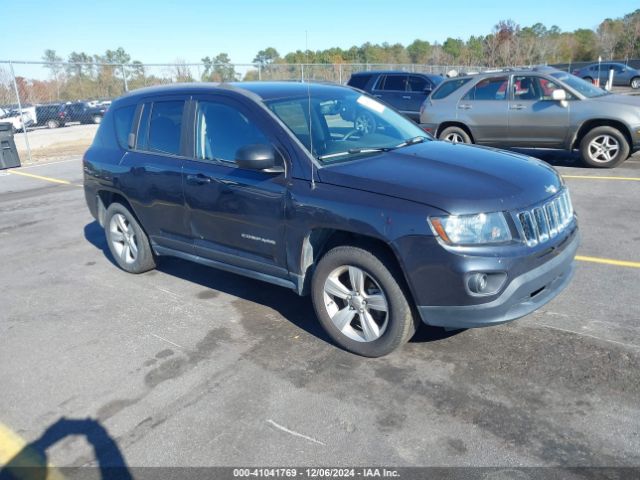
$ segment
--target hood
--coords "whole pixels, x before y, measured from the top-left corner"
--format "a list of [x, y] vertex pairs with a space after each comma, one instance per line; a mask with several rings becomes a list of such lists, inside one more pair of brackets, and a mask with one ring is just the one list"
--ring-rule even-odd
[[400, 198], [433, 206], [453, 214], [488, 212], [520, 209], [541, 201], [551, 196], [561, 188], [561, 180], [553, 168], [534, 158], [490, 148], [439, 141], [428, 142], [370, 156], [357, 160], [326, 166], [318, 171], [321, 182]]
[[592, 101], [609, 103], [629, 105], [631, 106], [640, 107], [640, 95], [626, 95], [610, 94], [588, 99]]

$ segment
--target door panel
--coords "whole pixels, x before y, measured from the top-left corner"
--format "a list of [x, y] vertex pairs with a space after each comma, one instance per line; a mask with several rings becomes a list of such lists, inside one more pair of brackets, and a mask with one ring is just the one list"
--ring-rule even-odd
[[388, 74], [380, 77], [372, 92], [373, 95], [392, 107], [397, 110], [403, 112], [407, 111], [407, 101], [410, 97], [409, 92], [406, 91], [407, 75], [397, 74]]
[[471, 128], [475, 143], [490, 145], [505, 145], [508, 140], [508, 112], [509, 104], [507, 100], [508, 76], [498, 76], [481, 80], [457, 103], [457, 119]]
[[249, 113], [239, 102], [214, 97], [197, 97], [195, 159], [185, 161], [183, 170], [185, 199], [189, 212], [189, 222], [196, 255], [278, 276], [286, 276], [284, 201], [286, 190], [285, 173], [271, 173], [240, 168], [232, 161], [238, 148], [248, 144], [273, 144], [272, 137], [262, 129], [262, 121]]
[[550, 99], [553, 91], [562, 87], [543, 77], [533, 76], [514, 76], [512, 85], [512, 93], [509, 105], [509, 143], [517, 146], [564, 147], [569, 129], [570, 102], [564, 107], [560, 102]]
[[184, 99], [173, 99], [168, 101], [150, 101], [142, 105], [138, 130], [136, 148], [125, 155], [120, 166], [129, 171], [122, 178], [121, 188], [130, 201], [144, 228], [152, 242], [172, 248], [190, 249], [191, 237], [189, 226], [186, 220], [182, 182], [182, 172], [183, 160], [180, 156], [182, 146], [180, 141], [183, 123]]

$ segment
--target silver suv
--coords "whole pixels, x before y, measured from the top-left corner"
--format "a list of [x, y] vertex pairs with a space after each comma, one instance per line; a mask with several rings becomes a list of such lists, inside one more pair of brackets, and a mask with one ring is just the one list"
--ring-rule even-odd
[[570, 150], [579, 149], [583, 160], [589, 166], [605, 168], [615, 167], [629, 157], [632, 152], [640, 148], [640, 97], [611, 94], [573, 75], [549, 68], [494, 72], [454, 78], [441, 83], [422, 105], [420, 119], [422, 128], [442, 140], [460, 143], [473, 143], [501, 147], [553, 148]]

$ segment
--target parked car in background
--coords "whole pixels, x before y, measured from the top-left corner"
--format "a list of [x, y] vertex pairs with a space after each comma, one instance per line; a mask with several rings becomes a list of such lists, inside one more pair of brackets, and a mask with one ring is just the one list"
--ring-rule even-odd
[[65, 104], [55, 104], [37, 105], [35, 109], [36, 113], [36, 125], [41, 126], [45, 126], [51, 129], [65, 126], [67, 119], [67, 114]]
[[442, 82], [443, 76], [399, 71], [365, 71], [352, 74], [347, 84], [355, 88], [365, 91], [394, 108], [416, 122], [420, 119], [420, 106], [435, 87]]
[[531, 69], [487, 73], [445, 80], [424, 103], [421, 114], [421, 126], [440, 139], [456, 143], [474, 143], [499, 147], [553, 148], [571, 150], [578, 149], [585, 164], [595, 167], [611, 168], [621, 163], [640, 147], [640, 97], [612, 94], [568, 73], [549, 68]]
[[91, 123], [96, 124], [100, 123], [108, 107], [101, 105], [92, 106], [87, 102], [76, 102], [74, 103], [66, 104], [65, 108], [66, 112], [66, 122], [78, 122], [86, 124]]
[[640, 88], [640, 70], [635, 69], [621, 63], [605, 62], [607, 63], [595, 64], [589, 65], [580, 69], [573, 71], [573, 74], [585, 80], [593, 83], [597, 79], [599, 79], [599, 85], [603, 87], [608, 80], [610, 70], [614, 69], [613, 86], [629, 86], [635, 89]]
[[22, 132], [26, 129], [36, 124], [30, 112], [26, 111], [23, 108], [22, 114], [19, 109], [3, 109], [0, 113], [0, 123], [10, 123], [12, 126], [12, 132]]
[[[420, 322], [452, 329], [487, 326], [514, 320], [540, 308], [562, 291], [572, 278], [574, 256], [579, 243], [578, 227], [566, 186], [553, 168], [538, 160], [518, 154], [434, 141], [413, 122], [361, 91], [336, 85], [283, 82], [244, 82], [217, 86], [209, 83], [168, 85], [137, 90], [113, 102], [83, 159], [85, 200], [91, 213], [105, 229], [106, 241], [116, 263], [125, 271], [137, 274], [154, 268], [159, 255], [174, 256], [289, 288], [301, 295], [310, 295], [321, 324], [334, 341], [349, 351], [376, 358], [397, 349], [412, 336]], [[338, 113], [366, 109], [375, 121], [376, 129], [367, 133]]]

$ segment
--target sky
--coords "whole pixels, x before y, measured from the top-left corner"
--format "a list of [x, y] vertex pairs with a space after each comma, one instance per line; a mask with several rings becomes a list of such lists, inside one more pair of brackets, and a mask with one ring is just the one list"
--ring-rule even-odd
[[488, 33], [499, 20], [509, 18], [524, 26], [540, 22], [549, 27], [556, 24], [565, 32], [580, 28], [595, 28], [605, 17], [615, 18], [631, 12], [640, 6], [637, 0], [579, 1], [537, 0], [533, 2], [506, 0], [463, 1], [391, 0], [232, 0], [216, 1], [112, 0], [108, 1], [74, 0], [4, 0], [2, 4], [3, 34], [0, 43], [0, 60], [40, 60], [45, 49], [53, 49], [65, 59], [71, 51], [82, 51], [92, 54], [122, 47], [135, 59], [147, 63], [170, 63], [178, 59], [198, 63], [202, 57], [227, 52], [234, 63], [250, 63], [259, 50], [272, 46], [281, 54], [305, 48], [306, 37], [309, 49], [318, 50], [336, 46], [344, 48], [369, 42], [410, 44], [415, 38], [442, 42], [448, 37], [461, 38]]

